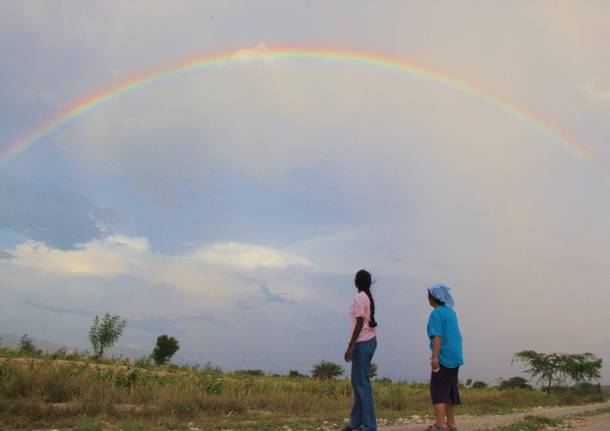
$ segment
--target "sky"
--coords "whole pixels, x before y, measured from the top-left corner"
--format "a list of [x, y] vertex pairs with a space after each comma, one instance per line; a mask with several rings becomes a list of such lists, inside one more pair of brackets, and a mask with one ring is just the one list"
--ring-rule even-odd
[[166, 69], [189, 59], [222, 52], [226, 57], [271, 52], [281, 46], [377, 54], [438, 71], [522, 107], [590, 151], [591, 159], [581, 158], [574, 148], [485, 99], [412, 74], [341, 61], [267, 58], [174, 75], [112, 99], [0, 162], [0, 332], [23, 334], [58, 344], [87, 348], [87, 332], [95, 315], [111, 312], [129, 320], [119, 345], [149, 352], [161, 333], [179, 338], [182, 357], [193, 363], [215, 363], [227, 370], [249, 368], [284, 374], [293, 368], [307, 373], [318, 360], [341, 361], [350, 333], [348, 310], [354, 295], [353, 276], [362, 267], [373, 273], [379, 345], [375, 358], [381, 376], [424, 382], [429, 372], [426, 287], [442, 282], [452, 287], [464, 340], [465, 363], [460, 376], [491, 382], [521, 374], [511, 355], [522, 350], [575, 353], [591, 352], [605, 360], [602, 382], [610, 383], [610, 59], [608, 52], [610, 3], [604, 2], [432, 2], [364, 1], [56, 2], [8, 0], [0, 5], [0, 155], [21, 137], [78, 100], [143, 73]]

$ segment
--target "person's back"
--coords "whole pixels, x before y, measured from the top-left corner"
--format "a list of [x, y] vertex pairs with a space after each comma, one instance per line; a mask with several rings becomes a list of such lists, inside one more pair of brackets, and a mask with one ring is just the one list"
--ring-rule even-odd
[[454, 406], [461, 404], [458, 378], [460, 366], [464, 364], [462, 349], [462, 338], [456, 313], [453, 309], [454, 301], [449, 288], [441, 283], [428, 289], [428, 302], [433, 308], [428, 321], [427, 331], [430, 342], [430, 348], [432, 352], [431, 363], [430, 395], [437, 420], [436, 424], [429, 426], [428, 431], [452, 431], [456, 430]]
[[441, 349], [439, 353], [439, 362], [444, 366], [448, 368], [454, 368], [464, 364], [462, 348], [462, 337], [458, 322], [457, 315], [454, 310], [444, 305], [433, 308], [428, 324], [428, 332], [430, 339], [431, 350], [433, 347], [433, 337], [437, 335], [441, 337]]

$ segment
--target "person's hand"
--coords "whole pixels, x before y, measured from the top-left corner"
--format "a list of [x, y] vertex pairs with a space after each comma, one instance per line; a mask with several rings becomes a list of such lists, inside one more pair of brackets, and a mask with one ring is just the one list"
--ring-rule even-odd
[[431, 360], [431, 366], [432, 370], [438, 370], [440, 367], [439, 362], [437, 357], [432, 357]]
[[350, 362], [352, 358], [352, 353], [353, 345], [349, 344], [347, 349], [344, 355], [344, 358], [346, 362]]

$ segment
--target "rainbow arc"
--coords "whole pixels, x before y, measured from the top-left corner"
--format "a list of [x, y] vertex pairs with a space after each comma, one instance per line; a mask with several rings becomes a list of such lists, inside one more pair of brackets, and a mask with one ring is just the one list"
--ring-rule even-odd
[[496, 95], [492, 91], [450, 76], [442, 71], [415, 64], [402, 59], [368, 52], [315, 48], [274, 48], [270, 49], [245, 50], [201, 55], [183, 62], [164, 68], [140, 74], [92, 93], [74, 102], [61, 111], [57, 112], [0, 150], [0, 166], [37, 143], [43, 141], [46, 137], [99, 107], [123, 95], [140, 90], [150, 85], [179, 74], [199, 72], [224, 65], [238, 63], [245, 63], [263, 60], [297, 61], [301, 60], [331, 62], [378, 68], [400, 72], [418, 78], [428, 80], [487, 102], [557, 142], [577, 157], [592, 164], [610, 181], [610, 170], [600, 163], [588, 147], [578, 142], [562, 130], [544, 119], [538, 114]]

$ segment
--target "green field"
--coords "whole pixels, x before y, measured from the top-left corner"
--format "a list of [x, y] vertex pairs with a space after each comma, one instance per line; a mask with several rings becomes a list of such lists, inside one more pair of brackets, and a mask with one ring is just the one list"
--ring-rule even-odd
[[[232, 429], [272, 429], [287, 428], [314, 430], [323, 425], [331, 429], [343, 423], [351, 408], [352, 395], [349, 380], [320, 380], [307, 377], [259, 376], [242, 372], [224, 373], [212, 367], [201, 369], [182, 367], [140, 368], [126, 361], [110, 361], [100, 364], [78, 357], [55, 359], [46, 354], [38, 358], [19, 358], [15, 351], [0, 348], [0, 423], [7, 429], [48, 429], [101, 430], [180, 429], [199, 428], [207, 430]], [[602, 400], [602, 395], [594, 393], [586, 394], [566, 389], [554, 391], [550, 397], [538, 390], [522, 390], [474, 389], [462, 388], [463, 404], [458, 410], [458, 414], [500, 414], [532, 407], [588, 403]], [[374, 393], [380, 425], [402, 423], [416, 415], [423, 416], [431, 413], [427, 385], [402, 382], [374, 381]]]

